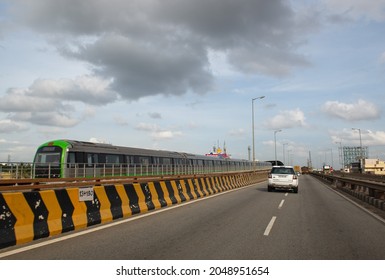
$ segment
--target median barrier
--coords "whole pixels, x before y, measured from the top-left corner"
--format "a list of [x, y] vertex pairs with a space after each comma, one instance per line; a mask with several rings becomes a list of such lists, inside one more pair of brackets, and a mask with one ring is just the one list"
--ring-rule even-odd
[[382, 177], [376, 177], [366, 178], [362, 176], [368, 174], [358, 174], [359, 178], [353, 176], [349, 176], [350, 174], [335, 175], [331, 174], [327, 174], [312, 172], [311, 175], [324, 181], [328, 183], [335, 188], [340, 190], [356, 198], [381, 210], [385, 210], [385, 184], [381, 178]]
[[29, 242], [34, 240], [53, 236], [70, 231], [82, 229], [95, 225], [149, 211], [200, 198], [263, 181], [267, 179], [265, 171], [227, 175], [184, 179], [151, 181], [144, 183], [128, 183], [55, 189], [23, 192], [0, 192], [0, 249]]

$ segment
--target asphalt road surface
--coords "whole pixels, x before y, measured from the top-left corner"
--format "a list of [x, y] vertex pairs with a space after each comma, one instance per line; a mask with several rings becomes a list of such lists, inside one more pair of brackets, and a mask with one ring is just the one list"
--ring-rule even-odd
[[213, 260], [221, 259], [262, 260], [385, 260], [385, 222], [356, 205], [310, 175], [305, 175], [300, 177], [298, 194], [277, 191], [269, 193], [265, 182], [207, 198], [162, 209], [86, 229], [82, 231], [73, 232], [57, 237], [38, 240], [32, 243], [0, 250], [0, 259], [86, 260], [90, 259], [125, 260]]

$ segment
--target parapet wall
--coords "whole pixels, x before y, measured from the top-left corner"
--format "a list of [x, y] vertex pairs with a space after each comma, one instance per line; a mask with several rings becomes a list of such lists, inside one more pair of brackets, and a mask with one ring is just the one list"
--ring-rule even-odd
[[90, 186], [83, 188], [70, 188], [23, 192], [8, 192], [0, 193], [0, 249], [34, 240], [88, 227], [94, 225], [172, 205], [249, 185], [266, 180], [266, 173], [244, 173], [201, 178], [159, 181], [140, 183], [118, 184], [99, 186]]

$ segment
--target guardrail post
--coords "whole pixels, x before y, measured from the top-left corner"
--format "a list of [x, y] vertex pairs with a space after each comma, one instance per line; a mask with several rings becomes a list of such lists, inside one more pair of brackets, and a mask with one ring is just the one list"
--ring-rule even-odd
[[375, 195], [375, 190], [371, 188], [368, 187], [367, 189], [368, 193], [368, 195], [375, 198], [375, 197], [376, 193]]

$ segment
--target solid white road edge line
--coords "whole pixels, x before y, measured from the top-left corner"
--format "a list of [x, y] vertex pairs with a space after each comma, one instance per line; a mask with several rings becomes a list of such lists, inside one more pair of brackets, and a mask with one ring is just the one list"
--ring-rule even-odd
[[354, 201], [348, 197], [341, 193], [340, 193], [332, 188], [332, 187], [322, 182], [319, 183], [321, 183], [325, 186], [331, 191], [332, 191], [338, 195], [351, 203], [365, 212], [374, 218], [381, 222], [385, 224], [385, 219], [384, 219], [378, 215], [370, 211]]

